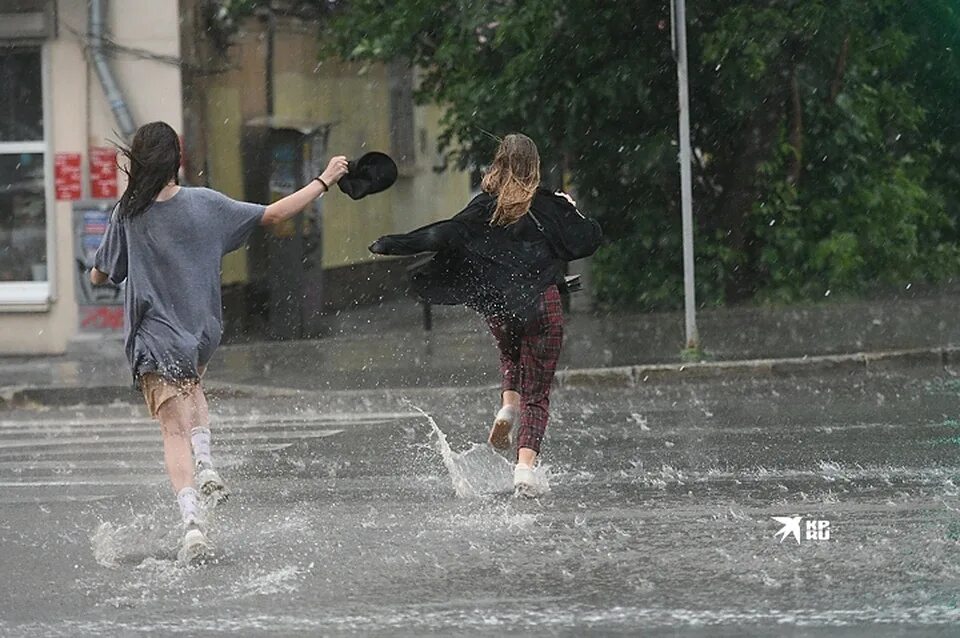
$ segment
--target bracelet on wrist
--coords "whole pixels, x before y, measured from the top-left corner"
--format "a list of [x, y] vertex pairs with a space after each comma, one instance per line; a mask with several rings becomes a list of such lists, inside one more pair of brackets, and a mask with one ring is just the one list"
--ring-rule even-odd
[[324, 192], [328, 192], [330, 189], [329, 185], [323, 180], [321, 176], [315, 176], [314, 180], [319, 182], [324, 188]]

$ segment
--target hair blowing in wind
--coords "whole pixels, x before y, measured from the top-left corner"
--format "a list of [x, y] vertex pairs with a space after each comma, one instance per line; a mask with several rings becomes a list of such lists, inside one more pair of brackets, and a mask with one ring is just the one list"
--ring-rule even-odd
[[527, 136], [518, 133], [507, 135], [501, 142], [495, 155], [492, 165], [483, 178], [481, 186], [483, 190], [497, 198], [496, 207], [490, 221], [491, 225], [505, 226], [514, 223], [527, 212], [540, 182], [540, 157], [535, 143]]
[[129, 178], [128, 185], [119, 202], [120, 214], [127, 217], [133, 217], [146, 211], [163, 188], [172, 180], [179, 184], [177, 176], [181, 161], [180, 141], [174, 129], [164, 122], [154, 122], [141, 126], [136, 133], [130, 147], [120, 149], [128, 161], [128, 168], [121, 168]]

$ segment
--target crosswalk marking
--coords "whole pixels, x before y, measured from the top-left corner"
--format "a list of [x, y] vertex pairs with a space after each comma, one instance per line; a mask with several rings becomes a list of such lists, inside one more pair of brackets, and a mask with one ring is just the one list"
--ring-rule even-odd
[[50, 487], [91, 486], [103, 487], [116, 486], [145, 485], [152, 485], [157, 483], [162, 477], [162, 475], [154, 475], [125, 479], [119, 479], [113, 480], [105, 479], [87, 480], [89, 479], [77, 480], [56, 480], [34, 481], [0, 481], [0, 487], [5, 488]]
[[[422, 418], [421, 414], [406, 412], [378, 412], [376, 413], [330, 413], [322, 415], [308, 414], [280, 415], [259, 415], [255, 413], [240, 415], [211, 415], [211, 426], [215, 428], [222, 425], [245, 424], [252, 426], [269, 426], [300, 423], [309, 424], [342, 424], [361, 425], [373, 423]], [[57, 429], [73, 427], [119, 425], [138, 425], [159, 427], [157, 421], [146, 417], [134, 417], [128, 418], [113, 416], [111, 417], [88, 417], [36, 419], [0, 419], [0, 429], [47, 428]]]
[[[101, 417], [82, 415], [72, 418], [47, 417], [24, 419], [0, 418], [0, 504], [34, 503], [65, 501], [94, 501], [115, 496], [130, 487], [163, 484], [166, 480], [163, 467], [161, 434], [157, 421], [143, 417], [130, 418], [115, 412]], [[376, 426], [421, 417], [407, 412], [380, 412], [376, 413], [272, 414], [235, 414], [213, 417], [214, 453], [225, 467], [239, 464], [251, 454], [281, 451], [301, 441], [313, 441], [336, 436], [353, 427]]]
[[57, 494], [47, 494], [42, 497], [31, 495], [18, 494], [6, 495], [0, 498], [0, 505], [20, 505], [27, 504], [34, 505], [42, 503], [44, 504], [63, 503], [86, 503], [102, 501], [106, 501], [114, 498], [115, 494], [76, 495], [59, 493]]
[[[0, 441], [0, 451], [7, 449], [30, 449], [50, 447], [69, 446], [80, 444], [91, 446], [107, 445], [113, 443], [145, 442], [162, 440], [159, 432], [152, 435], [143, 435], [135, 433], [130, 436], [65, 437], [60, 438], [52, 437], [42, 438], [22, 439], [11, 441]], [[301, 432], [251, 433], [244, 433], [243, 438], [247, 440], [268, 440], [277, 439], [281, 440], [296, 439], [322, 438], [338, 434], [345, 430], [321, 430]]]
[[[82, 469], [104, 470], [104, 464], [103, 460], [41, 460], [31, 459], [28, 467], [23, 467], [27, 464], [22, 460], [12, 461], [0, 461], [0, 471], [10, 469], [20, 472], [33, 471], [43, 471], [50, 470], [56, 472], [69, 472]], [[122, 460], [114, 462], [113, 467], [125, 469], [140, 469], [151, 470], [163, 468], [163, 460], [154, 453], [151, 460]]]
[[[76, 426], [56, 428], [50, 427], [24, 429], [16, 432], [10, 431], [0, 431], [0, 444], [5, 440], [19, 439], [25, 436], [82, 435], [89, 438], [103, 434], [132, 433], [151, 434], [155, 433], [159, 436], [160, 428], [156, 423], [129, 426], [115, 425], [102, 425]], [[293, 432], [304, 431], [315, 428], [321, 425], [344, 427], [344, 422], [309, 423], [303, 422], [278, 424], [242, 423], [221, 426], [211, 425], [211, 430], [215, 438], [249, 430], [261, 430], [265, 432], [284, 430]], [[351, 426], [381, 425], [390, 421], [371, 420], [352, 422]]]
[[[156, 458], [161, 449], [159, 437], [154, 443], [132, 446], [116, 445], [108, 447], [89, 448], [81, 447], [67, 448], [51, 448], [26, 451], [22, 449], [0, 451], [0, 459], [23, 459], [29, 457], [27, 461], [20, 461], [26, 464], [39, 457], [62, 456], [75, 457], [109, 456], [112, 460], [122, 455], [146, 455]], [[254, 452], [271, 452], [278, 451], [291, 447], [293, 443], [276, 444], [272, 443], [256, 443], [228, 442], [224, 441], [215, 444], [215, 450]]]

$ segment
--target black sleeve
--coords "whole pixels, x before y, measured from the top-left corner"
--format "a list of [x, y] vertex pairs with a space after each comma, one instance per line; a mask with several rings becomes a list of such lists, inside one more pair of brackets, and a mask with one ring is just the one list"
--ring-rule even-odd
[[545, 234], [554, 253], [563, 261], [572, 261], [590, 256], [601, 246], [603, 237], [600, 225], [594, 220], [585, 216], [573, 205], [564, 198], [556, 197], [552, 200], [553, 205], [544, 210], [541, 218]]
[[404, 234], [394, 234], [381, 237], [368, 247], [371, 252], [386, 255], [410, 255], [425, 252], [435, 252], [456, 249], [464, 245], [470, 236], [470, 222], [483, 213], [476, 197], [467, 207], [451, 219], [434, 223]]

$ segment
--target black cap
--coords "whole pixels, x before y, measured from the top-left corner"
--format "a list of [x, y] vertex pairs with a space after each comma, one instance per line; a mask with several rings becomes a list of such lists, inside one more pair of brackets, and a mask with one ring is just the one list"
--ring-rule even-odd
[[357, 160], [349, 161], [348, 166], [349, 172], [338, 181], [338, 185], [342, 191], [356, 201], [368, 195], [380, 192], [394, 184], [398, 176], [397, 164], [386, 154], [379, 152], [369, 152]]

